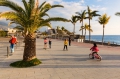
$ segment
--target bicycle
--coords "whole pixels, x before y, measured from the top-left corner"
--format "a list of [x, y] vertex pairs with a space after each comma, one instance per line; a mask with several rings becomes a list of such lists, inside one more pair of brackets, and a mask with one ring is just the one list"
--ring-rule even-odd
[[[99, 54], [95, 53], [94, 54], [94, 59], [96, 59], [100, 61], [102, 60], [102, 58]], [[89, 54], [89, 58], [92, 59], [92, 55], [93, 51]]]

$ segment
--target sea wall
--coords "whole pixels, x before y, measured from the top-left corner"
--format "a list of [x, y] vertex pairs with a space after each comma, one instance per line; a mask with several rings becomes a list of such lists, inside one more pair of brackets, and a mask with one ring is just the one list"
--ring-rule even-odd
[[[89, 42], [89, 40], [84, 40], [84, 43], [94, 43], [101, 45], [102, 45], [102, 42], [95, 41], [91, 41]], [[120, 45], [113, 43], [107, 42], [103, 42], [103, 45], [105, 45], [109, 46], [107, 45], [112, 46], [120, 46]]]

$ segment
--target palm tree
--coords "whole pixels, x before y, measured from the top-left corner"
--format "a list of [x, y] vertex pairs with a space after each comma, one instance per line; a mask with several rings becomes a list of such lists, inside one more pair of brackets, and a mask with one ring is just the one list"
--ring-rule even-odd
[[[52, 5], [48, 3], [44, 2], [40, 5], [39, 4], [38, 0], [33, 0], [25, 1], [27, 0], [22, 0], [24, 7], [24, 8], [20, 6], [12, 1], [6, 0], [1, 0], [0, 2], [0, 6], [4, 6], [9, 8], [13, 10], [12, 11], [4, 12], [3, 12], [0, 14], [0, 18], [6, 18], [8, 20], [12, 21], [14, 23], [18, 24], [24, 28], [25, 36], [24, 38], [25, 42], [24, 52], [23, 57], [23, 61], [29, 61], [36, 58], [36, 37], [34, 33], [35, 31], [41, 27], [46, 26], [51, 27], [50, 22], [51, 21], [64, 21], [64, 22], [68, 21], [67, 19], [59, 17], [49, 17], [50, 16], [47, 13], [50, 9], [58, 7], [64, 7], [61, 5]], [[42, 18], [46, 16], [47, 16], [48, 16], [48, 18]]]
[[60, 30], [60, 26], [57, 26], [57, 30]]
[[102, 42], [102, 46], [103, 44], [104, 34], [104, 30], [105, 26], [108, 22], [110, 18], [110, 15], [108, 18], [107, 14], [102, 14], [104, 15], [100, 16], [98, 21], [102, 26], [103, 24], [103, 31]]
[[59, 39], [60, 31], [61, 29], [58, 25], [56, 30], [58, 35], [58, 39]]
[[76, 18], [77, 17], [73, 15], [71, 18], [70, 22], [74, 25], [73, 32], [73, 38], [75, 34], [75, 23], [79, 20]]
[[71, 33], [69, 30], [65, 29], [64, 32], [65, 30], [66, 34], [70, 35]]
[[63, 31], [66, 29], [62, 26], [61, 29]]
[[116, 16], [120, 16], [120, 12], [116, 12], [115, 14]]
[[[82, 23], [81, 29], [82, 28], [84, 27], [83, 24], [84, 19], [86, 19], [86, 10], [82, 11], [80, 12], [82, 13], [76, 12], [77, 15], [78, 13], [78, 16], [76, 16], [80, 21], [80, 23]], [[81, 41], [83, 37], [83, 28], [82, 30], [82, 36]]]
[[62, 26], [61, 28], [62, 34], [66, 34], [66, 29]]
[[56, 29], [56, 30], [59, 35], [59, 33], [60, 27], [58, 25]]
[[90, 19], [91, 21], [93, 17], [100, 16], [100, 15], [96, 13], [99, 11], [94, 10], [93, 12], [89, 7], [88, 5], [87, 11], [88, 17], [87, 17], [89, 20], [89, 43], [91, 39], [91, 35], [90, 28], [91, 30]]
[[[88, 28], [90, 27], [89, 26], [86, 22], [85, 25], [81, 27], [79, 31], [83, 30], [84, 28], [85, 32], [84, 35], [86, 38], [86, 30], [90, 31], [89, 30], [91, 31], [89, 32], [93, 32], [93, 30]], [[85, 40], [85, 39], [84, 38], [84, 40]]]

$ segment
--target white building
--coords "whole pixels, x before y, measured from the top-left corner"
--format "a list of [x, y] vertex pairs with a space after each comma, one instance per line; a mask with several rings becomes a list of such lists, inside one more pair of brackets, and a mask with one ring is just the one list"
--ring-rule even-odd
[[8, 33], [16, 33], [17, 30], [15, 29], [9, 28], [7, 29]]

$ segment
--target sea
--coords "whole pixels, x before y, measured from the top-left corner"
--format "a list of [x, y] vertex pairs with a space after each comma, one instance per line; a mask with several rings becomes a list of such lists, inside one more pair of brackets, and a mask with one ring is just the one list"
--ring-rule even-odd
[[[104, 35], [104, 42], [106, 43], [110, 42], [112, 44], [116, 44], [120, 45], [120, 35]], [[91, 40], [94, 41], [101, 42], [102, 40], [102, 35], [91, 35]], [[86, 37], [86, 40], [89, 40], [89, 35], [86, 35], [85, 39]]]

